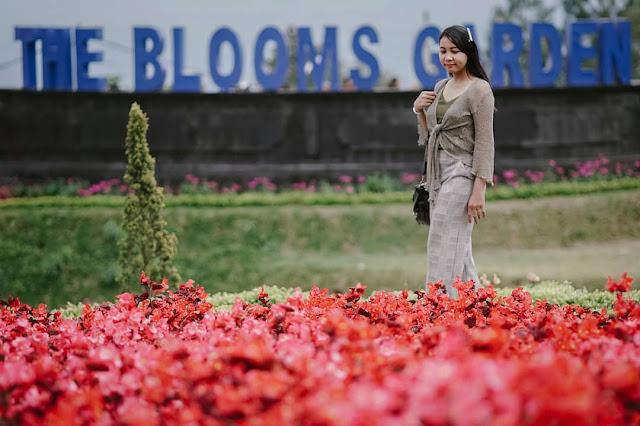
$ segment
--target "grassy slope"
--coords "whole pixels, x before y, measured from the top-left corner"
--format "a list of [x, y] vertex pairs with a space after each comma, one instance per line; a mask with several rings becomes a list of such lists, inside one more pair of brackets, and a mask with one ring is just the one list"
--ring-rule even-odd
[[[413, 221], [408, 203], [387, 205], [250, 207], [218, 209], [177, 207], [167, 209], [167, 217], [180, 242], [177, 265], [185, 280], [191, 278], [204, 285], [209, 292], [250, 289], [263, 284], [309, 287], [314, 284], [340, 291], [359, 281], [373, 289], [419, 288], [425, 273], [427, 228], [418, 227]], [[530, 270], [547, 279], [569, 279], [580, 285], [600, 287], [608, 274], [616, 276], [624, 270], [640, 279], [637, 242], [640, 238], [640, 190], [584, 196], [490, 202], [487, 209], [489, 216], [474, 232], [474, 251], [480, 272], [498, 273], [506, 284], [522, 280]], [[111, 299], [119, 291], [112, 284], [116, 273], [119, 208], [85, 207], [74, 208], [7, 209], [0, 212], [0, 299], [12, 293], [31, 303], [44, 302], [56, 307], [68, 300], [79, 301], [87, 297], [97, 300]]]

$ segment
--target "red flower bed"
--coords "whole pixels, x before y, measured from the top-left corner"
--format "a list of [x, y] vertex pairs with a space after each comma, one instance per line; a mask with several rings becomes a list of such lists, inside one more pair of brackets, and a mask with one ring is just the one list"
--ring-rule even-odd
[[[498, 298], [492, 287], [472, 292], [470, 283], [458, 283], [461, 299], [451, 300], [433, 285], [429, 293], [418, 292], [418, 301], [409, 301], [406, 291], [399, 296], [380, 292], [369, 300], [360, 300], [365, 288], [357, 285], [344, 295], [313, 289], [307, 300], [297, 294], [285, 303], [271, 305], [265, 293], [256, 305], [238, 301], [231, 312], [213, 310], [203, 289], [189, 281], [174, 292], [143, 277], [143, 282], [161, 295], [156, 299], [128, 294], [119, 295], [117, 303], [85, 308], [81, 318], [69, 321], [47, 311], [44, 305], [33, 309], [12, 298], [0, 311], [0, 411], [0, 424], [150, 424], [383, 425], [640, 424], [640, 305], [619, 295], [613, 313], [589, 311], [575, 305], [561, 307], [541, 302], [532, 303], [531, 296], [518, 288], [508, 297]], [[616, 288], [626, 288], [630, 278], [624, 277]]]

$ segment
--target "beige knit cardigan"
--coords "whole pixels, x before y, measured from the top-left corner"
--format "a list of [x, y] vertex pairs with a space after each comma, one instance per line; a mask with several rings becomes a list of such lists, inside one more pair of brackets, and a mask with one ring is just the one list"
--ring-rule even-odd
[[451, 79], [447, 78], [438, 82], [433, 90], [437, 93], [436, 100], [425, 110], [429, 133], [425, 131], [418, 119], [418, 145], [426, 145], [427, 169], [426, 179], [431, 201], [435, 201], [440, 187], [440, 173], [438, 144], [449, 154], [471, 168], [471, 174], [484, 179], [493, 186], [494, 152], [493, 117], [495, 100], [490, 84], [484, 80], [478, 79], [471, 84], [450, 106], [438, 125], [436, 117], [436, 106], [442, 94], [444, 85]]

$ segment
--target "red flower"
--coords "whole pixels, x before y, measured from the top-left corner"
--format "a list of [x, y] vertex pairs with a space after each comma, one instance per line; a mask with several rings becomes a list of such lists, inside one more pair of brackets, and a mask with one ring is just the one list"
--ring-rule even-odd
[[633, 280], [632, 278], [627, 276], [627, 271], [621, 274], [621, 278], [616, 284], [609, 275], [608, 277], [608, 281], [606, 285], [606, 289], [611, 293], [618, 292], [627, 292], [631, 290], [631, 283]]

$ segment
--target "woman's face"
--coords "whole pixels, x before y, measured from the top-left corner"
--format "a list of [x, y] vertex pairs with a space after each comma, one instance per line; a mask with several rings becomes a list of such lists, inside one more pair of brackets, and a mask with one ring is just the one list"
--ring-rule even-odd
[[465, 70], [468, 58], [466, 54], [461, 51], [448, 37], [444, 36], [440, 40], [439, 44], [440, 48], [439, 53], [439, 58], [441, 63], [448, 73], [453, 74], [459, 73]]

